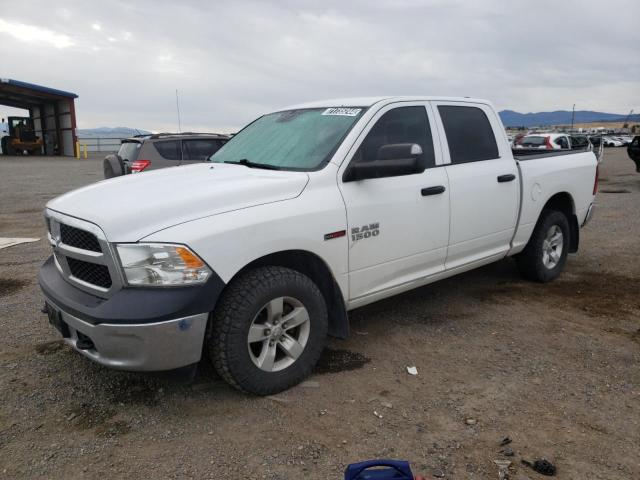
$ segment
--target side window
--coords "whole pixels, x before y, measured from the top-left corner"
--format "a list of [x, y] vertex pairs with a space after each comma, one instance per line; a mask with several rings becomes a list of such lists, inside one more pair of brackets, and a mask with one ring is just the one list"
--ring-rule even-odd
[[164, 141], [160, 141], [154, 142], [154, 146], [158, 152], [164, 159], [171, 160], [175, 160], [179, 161], [182, 157], [180, 149], [180, 140], [166, 140]]
[[583, 148], [587, 147], [589, 142], [588, 141], [586, 137], [576, 137], [572, 136], [571, 138], [570, 136], [572, 148], [576, 149]]
[[439, 106], [438, 109], [446, 135], [452, 164], [456, 164], [494, 159], [499, 157], [498, 149], [494, 133], [486, 115], [480, 108], [461, 106]]
[[426, 110], [424, 106], [410, 106], [396, 108], [383, 114], [369, 132], [354, 156], [352, 162], [369, 162], [378, 160], [380, 147], [391, 144], [400, 144], [413, 143], [421, 146], [423, 153], [420, 160], [426, 168], [433, 167], [435, 163], [435, 157], [433, 145], [433, 141]]
[[216, 139], [197, 139], [193, 140], [183, 140], [184, 160], [190, 160], [205, 161], [222, 146], [221, 142]]
[[561, 147], [563, 149], [568, 149], [569, 147], [568, 141], [566, 137], [559, 137], [559, 138], [555, 140], [555, 143]]

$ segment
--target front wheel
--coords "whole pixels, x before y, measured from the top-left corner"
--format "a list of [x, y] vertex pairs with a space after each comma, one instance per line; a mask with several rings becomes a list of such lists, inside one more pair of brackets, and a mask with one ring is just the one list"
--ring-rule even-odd
[[4, 153], [10, 156], [14, 156], [18, 155], [18, 151], [15, 149], [11, 143], [10, 139], [9, 139], [5, 141]]
[[232, 281], [223, 294], [212, 315], [208, 338], [209, 353], [215, 368], [219, 375], [232, 386], [242, 391], [259, 395], [269, 395], [288, 389], [301, 381], [310, 374], [321, 354], [326, 340], [328, 319], [324, 297], [314, 282], [302, 273], [282, 267], [268, 266], [248, 271]]
[[558, 277], [563, 270], [568, 253], [570, 232], [568, 219], [564, 213], [554, 210], [543, 210], [526, 248], [516, 256], [516, 261], [521, 274], [527, 279], [540, 282], [548, 282]]

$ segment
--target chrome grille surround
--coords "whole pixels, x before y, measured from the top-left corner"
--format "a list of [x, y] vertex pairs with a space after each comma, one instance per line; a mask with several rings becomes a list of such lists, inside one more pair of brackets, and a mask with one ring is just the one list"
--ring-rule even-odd
[[[50, 209], [46, 209], [45, 218], [49, 231], [47, 237], [53, 249], [56, 266], [64, 278], [70, 283], [84, 291], [103, 298], [108, 298], [122, 288], [124, 284], [114, 250], [100, 227], [95, 224], [66, 215]], [[86, 281], [73, 275], [66, 257], [91, 264], [101, 265], [107, 268], [110, 276], [110, 286], [106, 288]], [[93, 234], [96, 238], [100, 246], [100, 252], [82, 249], [63, 243], [60, 230], [62, 224]]]

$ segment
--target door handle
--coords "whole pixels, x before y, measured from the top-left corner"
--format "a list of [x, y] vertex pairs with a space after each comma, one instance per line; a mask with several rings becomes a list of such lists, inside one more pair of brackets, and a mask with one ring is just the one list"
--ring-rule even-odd
[[504, 174], [506, 175], [501, 175], [497, 177], [497, 181], [500, 183], [508, 182], [512, 181], [517, 177], [513, 174]]
[[429, 187], [421, 189], [421, 195], [423, 196], [427, 196], [440, 194], [445, 192], [445, 190], [446, 190], [444, 186], [432, 186], [434, 187]]

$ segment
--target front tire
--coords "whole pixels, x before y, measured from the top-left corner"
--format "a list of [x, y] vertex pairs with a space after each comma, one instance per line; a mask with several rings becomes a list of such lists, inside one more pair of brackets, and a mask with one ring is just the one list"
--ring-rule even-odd
[[556, 210], [543, 210], [537, 224], [527, 245], [523, 251], [516, 256], [517, 265], [522, 275], [529, 280], [545, 283], [553, 280], [558, 277], [564, 268], [568, 252], [570, 237], [569, 221], [564, 213]]
[[320, 357], [326, 341], [328, 322], [327, 308], [322, 293], [310, 278], [297, 271], [281, 267], [267, 266], [248, 271], [232, 281], [222, 295], [213, 313], [207, 342], [211, 360], [218, 374], [232, 386], [242, 391], [259, 395], [267, 395], [277, 393], [296, 385], [309, 375]]
[[14, 156], [18, 155], [18, 153], [16, 149], [12, 146], [10, 139], [9, 139], [5, 141], [5, 146], [4, 150], [5, 154], [10, 156]]

